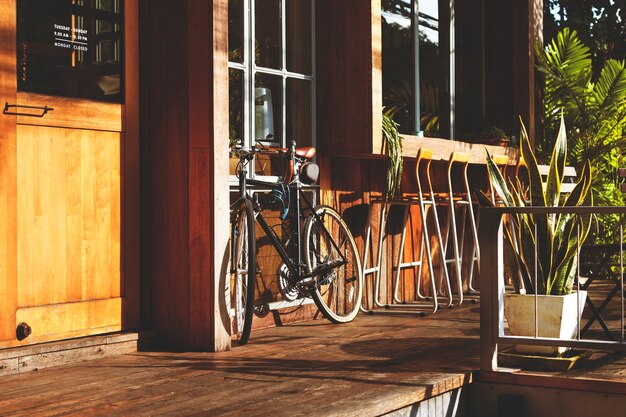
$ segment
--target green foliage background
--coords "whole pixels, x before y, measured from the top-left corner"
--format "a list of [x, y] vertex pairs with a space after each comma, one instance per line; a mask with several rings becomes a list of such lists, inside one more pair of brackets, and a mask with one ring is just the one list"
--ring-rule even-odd
[[[548, 139], [555, 137], [559, 129], [561, 113], [565, 120], [569, 145], [568, 164], [573, 165], [579, 173], [588, 161], [591, 165], [593, 172], [592, 192], [595, 205], [624, 205], [625, 199], [619, 189], [617, 174], [617, 167], [626, 167], [626, 70], [624, 60], [607, 59], [594, 76], [592, 53], [589, 47], [581, 41], [576, 31], [564, 27], [545, 47], [538, 46], [536, 52], [538, 69], [545, 77], [543, 130], [538, 136], [539, 159], [546, 162], [552, 150]], [[615, 241], [619, 230], [619, 218], [601, 218], [598, 235], [604, 241]]]

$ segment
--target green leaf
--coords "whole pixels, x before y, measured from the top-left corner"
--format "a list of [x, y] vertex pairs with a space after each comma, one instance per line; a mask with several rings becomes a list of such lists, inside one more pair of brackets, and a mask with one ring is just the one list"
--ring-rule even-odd
[[[533, 218], [532, 216], [519, 216], [518, 241], [518, 245], [522, 261], [528, 272], [527, 280], [531, 283], [535, 282], [535, 257], [537, 257], [536, 280], [537, 278], [537, 289], [539, 293], [544, 293], [545, 281], [544, 268], [540, 259], [541, 253], [535, 251], [535, 236]], [[535, 287], [533, 283], [531, 287]]]
[[522, 133], [520, 141], [521, 147], [521, 155], [523, 159], [529, 175], [530, 189], [530, 197], [531, 205], [534, 206], [545, 207], [546, 205], [541, 176], [539, 170], [537, 160], [532, 150], [526, 129], [520, 118], [522, 125]]
[[489, 197], [481, 190], [475, 190], [475, 195], [479, 205], [479, 207], [495, 207], [495, 206]]
[[[504, 227], [505, 235], [503, 249], [503, 254], [504, 260], [503, 265], [506, 276], [511, 276], [516, 293], [520, 293], [522, 274], [522, 270], [525, 266], [521, 261], [518, 251], [515, 248], [513, 239], [508, 228]], [[524, 288], [530, 293], [532, 288], [524, 284]]]
[[560, 189], [564, 174], [567, 149], [567, 137], [564, 120], [562, 115], [559, 130], [552, 154], [546, 188], [546, 205], [551, 206], [558, 206], [560, 195]]
[[552, 279], [550, 280], [546, 289], [546, 294], [560, 295], [569, 292], [565, 284], [573, 279], [571, 275], [576, 272], [571, 270], [570, 266], [571, 259], [577, 255], [579, 241], [582, 235], [579, 221], [573, 216], [565, 230], [567, 238], [563, 243], [560, 253], [560, 257], [554, 260], [556, 267], [551, 274]]
[[574, 188], [570, 193], [564, 202], [564, 206], [579, 206], [583, 204], [589, 192], [591, 184], [591, 167], [588, 161], [584, 166], [583, 171], [579, 179]]
[[[541, 177], [536, 158], [532, 150], [526, 129], [522, 121], [521, 123], [522, 128], [521, 143], [521, 153], [529, 173], [530, 191], [530, 200], [532, 206], [543, 207], [547, 206]], [[552, 242], [553, 232], [548, 221], [548, 215], [542, 214], [535, 214], [533, 217], [537, 227], [539, 263], [541, 264], [540, 270], [549, 272], [550, 268], [552, 255]]]
[[510, 207], [514, 207], [515, 205], [514, 199], [509, 191], [505, 181], [501, 173], [493, 161], [489, 152], [485, 149], [486, 155], [487, 168], [490, 181], [495, 191], [500, 197], [504, 201], [505, 206]]
[[626, 93], [626, 71], [624, 61], [612, 60], [607, 61], [602, 69], [601, 74], [594, 86], [593, 90], [595, 99], [598, 105], [601, 110], [614, 108], [623, 104]]

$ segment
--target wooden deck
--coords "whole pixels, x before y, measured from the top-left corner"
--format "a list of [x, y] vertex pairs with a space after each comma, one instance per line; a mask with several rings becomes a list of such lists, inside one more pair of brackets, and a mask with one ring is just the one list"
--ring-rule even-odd
[[478, 368], [478, 305], [469, 305], [463, 308], [444, 311], [428, 318], [377, 316], [360, 316], [351, 324], [334, 326], [324, 319], [254, 332], [248, 345], [223, 353], [138, 352], [75, 365], [4, 377], [0, 381], [0, 415], [29, 416], [74, 414], [95, 415], [185, 415], [194, 414], [217, 415], [313, 415], [377, 415], [397, 409], [471, 382], [471, 371]]
[[[426, 318], [387, 316], [359, 316], [352, 324], [334, 325], [322, 320], [256, 331], [249, 344], [224, 353], [142, 352], [117, 356], [79, 364], [2, 377], [0, 381], [0, 415], [22, 416], [79, 415], [254, 415], [281, 416], [306, 415], [316, 416], [333, 415], [351, 416], [378, 415], [396, 410], [470, 383], [479, 367], [479, 305], [468, 304], [458, 308], [445, 310]], [[593, 364], [593, 378], [601, 377], [602, 369], [609, 369], [614, 379], [626, 385], [626, 362], [623, 357], [604, 356]], [[546, 378], [529, 374], [513, 374], [517, 378]], [[583, 370], [576, 376], [581, 380], [590, 380]]]

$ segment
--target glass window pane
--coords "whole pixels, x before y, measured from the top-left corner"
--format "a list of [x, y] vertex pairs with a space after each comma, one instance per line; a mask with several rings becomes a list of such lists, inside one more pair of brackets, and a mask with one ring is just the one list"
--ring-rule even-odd
[[[244, 143], [244, 99], [244, 75], [243, 71], [233, 69], [229, 69], [229, 147], [242, 146]], [[230, 174], [234, 176], [235, 172], [236, 161], [231, 160], [230, 169]]]
[[385, 109], [399, 125], [400, 132], [409, 134], [413, 132], [415, 124], [414, 115], [414, 76], [413, 41], [411, 23], [411, 0], [399, 0], [397, 1], [383, 1], [382, 18], [383, 102]]
[[286, 129], [287, 141], [295, 140], [298, 147], [312, 146], [312, 131], [311, 108], [311, 97], [312, 83], [306, 80], [292, 79], [287, 79], [286, 109]]
[[439, 20], [439, 0], [420, 0], [419, 5], [420, 14], [419, 19], [420, 43], [419, 47], [420, 55], [420, 127], [426, 136], [447, 137], [449, 133], [443, 125], [446, 123], [445, 110], [450, 107], [446, 105], [449, 100], [446, 79], [447, 68], [442, 63], [442, 57], [448, 56], [441, 50]]
[[254, 98], [255, 107], [254, 119], [255, 117], [254, 130], [254, 138], [261, 141], [282, 144], [282, 77], [257, 73], [255, 81]]
[[116, 102], [123, 102], [123, 17], [121, 12], [123, 5], [122, 0], [83, 0], [74, 4], [65, 0], [51, 0], [44, 2], [36, 0], [17, 0], [17, 55], [18, 89], [22, 91]]
[[293, 72], [311, 75], [312, 71], [311, 53], [312, 47], [311, 33], [312, 29], [311, 6], [311, 0], [286, 0], [286, 31], [287, 59], [287, 70]]
[[229, 0], [228, 5], [228, 37], [229, 61], [242, 63], [244, 55], [243, 47], [244, 31], [244, 19], [243, 0]]
[[[112, 12], [119, 11], [118, 5], [116, 0], [96, 0], [96, 8], [100, 10], [108, 11]], [[80, 3], [85, 3], [85, 1], [84, 1]]]
[[244, 137], [243, 133], [244, 129], [243, 97], [244, 91], [244, 75], [243, 71], [233, 69], [229, 69], [229, 141], [231, 146], [236, 145], [242, 145]]
[[255, 0], [255, 50], [254, 52], [256, 65], [267, 68], [282, 69], [281, 60], [281, 17], [280, 0]]

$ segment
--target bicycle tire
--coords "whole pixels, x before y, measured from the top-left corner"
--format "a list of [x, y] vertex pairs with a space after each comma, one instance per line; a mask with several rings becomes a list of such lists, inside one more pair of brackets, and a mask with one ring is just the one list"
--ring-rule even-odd
[[[358, 313], [362, 302], [363, 276], [361, 265], [355, 241], [345, 222], [336, 210], [328, 206], [319, 205], [314, 210], [318, 217], [312, 215], [307, 216], [304, 226], [304, 239], [305, 261], [309, 273], [317, 268], [323, 270], [324, 265], [340, 259], [337, 249], [330, 241], [331, 236], [338, 248], [344, 256], [347, 263], [324, 272], [317, 276], [317, 282], [315, 288], [311, 290], [311, 295], [318, 308], [327, 319], [334, 323], [344, 323], [352, 321]], [[329, 233], [324, 232], [318, 219], [322, 221], [324, 226]]]
[[238, 207], [232, 224], [231, 237], [233, 243], [233, 253], [231, 261], [231, 271], [230, 278], [231, 282], [230, 305], [233, 312], [233, 330], [240, 344], [244, 344], [248, 342], [252, 326], [254, 307], [254, 300], [256, 277], [256, 250], [255, 219], [251, 200], [247, 198], [242, 200]]

